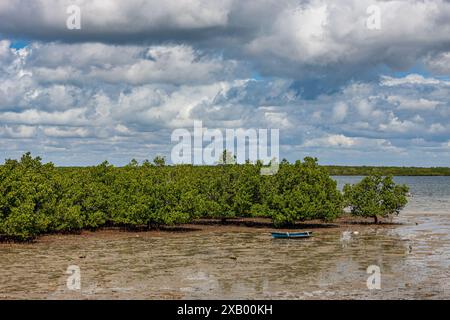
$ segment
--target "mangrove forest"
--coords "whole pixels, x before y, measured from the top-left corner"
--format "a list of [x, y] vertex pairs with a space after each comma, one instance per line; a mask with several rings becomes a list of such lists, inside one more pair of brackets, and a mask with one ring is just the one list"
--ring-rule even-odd
[[406, 203], [407, 186], [397, 186], [389, 177], [375, 176], [354, 186], [346, 186], [346, 195], [338, 190], [336, 181], [332, 179], [327, 169], [318, 165], [318, 159], [308, 158], [291, 164], [285, 161], [281, 162], [278, 173], [268, 176], [260, 174], [261, 163], [234, 164], [210, 166], [166, 165], [164, 159], [158, 156], [153, 162], [147, 161], [141, 164], [133, 160], [125, 167], [115, 167], [106, 161], [97, 166], [73, 168], [59, 168], [50, 163], [43, 164], [41, 158], [26, 153], [18, 160], [7, 159], [0, 167], [0, 240], [26, 241], [42, 234], [58, 232], [72, 232], [85, 229], [95, 229], [107, 226], [156, 228], [162, 226], [186, 223], [198, 218], [225, 219], [240, 217], [266, 217], [272, 219], [275, 227], [288, 225], [298, 221], [318, 219], [331, 222], [344, 212], [344, 207], [349, 207], [354, 215], [375, 217], [398, 213]]

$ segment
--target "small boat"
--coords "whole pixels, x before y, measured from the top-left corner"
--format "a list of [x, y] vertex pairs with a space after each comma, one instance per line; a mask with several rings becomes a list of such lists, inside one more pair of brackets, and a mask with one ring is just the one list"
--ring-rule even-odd
[[284, 239], [291, 238], [295, 238], [293, 239], [302, 238], [308, 238], [312, 236], [312, 232], [308, 231], [304, 232], [292, 232], [294, 233], [286, 232], [272, 232], [271, 234], [273, 238], [286, 238]]

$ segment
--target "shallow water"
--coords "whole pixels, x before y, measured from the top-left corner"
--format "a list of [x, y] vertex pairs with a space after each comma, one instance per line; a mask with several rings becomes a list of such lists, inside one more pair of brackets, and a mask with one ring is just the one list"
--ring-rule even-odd
[[[304, 240], [271, 240], [269, 230], [258, 228], [236, 228], [218, 232], [216, 228], [180, 233], [151, 233], [87, 236], [53, 236], [33, 244], [11, 245], [0, 245], [0, 297], [13, 299], [22, 298], [55, 299], [76, 298], [86, 299], [107, 298], [142, 299], [166, 298], [183, 299], [283, 299], [398, 299], [450, 299], [450, 218], [448, 202], [450, 198], [450, 178], [404, 177], [410, 185], [413, 198], [407, 209], [393, 221], [404, 223], [387, 228], [349, 225], [348, 230], [336, 228], [314, 229], [315, 237]], [[69, 290], [66, 285], [67, 277], [66, 270], [69, 265], [78, 265], [81, 271], [81, 291]], [[368, 276], [366, 270], [369, 265], [379, 265], [381, 273], [381, 290], [369, 290], [366, 283]], [[342, 177], [339, 184], [356, 178]], [[434, 199], [444, 200], [435, 205]]]

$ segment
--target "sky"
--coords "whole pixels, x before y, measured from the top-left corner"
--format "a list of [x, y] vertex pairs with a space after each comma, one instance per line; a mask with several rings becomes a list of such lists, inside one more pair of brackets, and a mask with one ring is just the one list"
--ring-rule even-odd
[[[318, 157], [321, 164], [354, 165], [450, 166], [450, 1], [446, 0], [341, 0], [337, 1], [315, 0], [181, 0], [176, 1], [132, 0], [0, 0], [0, 159], [17, 158], [26, 151], [58, 165], [95, 165], [105, 160], [123, 166], [133, 158], [142, 160], [165, 154], [170, 161], [172, 131], [181, 128], [192, 129], [194, 120], [203, 120], [203, 126], [212, 129], [280, 129], [280, 157], [292, 161], [309, 156]], [[81, 10], [81, 29], [69, 29], [66, 22], [71, 15], [66, 8], [76, 4]], [[367, 24], [374, 17], [371, 5], [379, 9], [379, 26]]]

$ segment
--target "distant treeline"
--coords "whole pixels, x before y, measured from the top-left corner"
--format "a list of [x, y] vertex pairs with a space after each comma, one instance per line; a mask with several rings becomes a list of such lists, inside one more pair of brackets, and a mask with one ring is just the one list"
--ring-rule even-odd
[[450, 167], [434, 167], [430, 168], [414, 167], [385, 167], [363, 166], [322, 166], [326, 168], [330, 175], [335, 176], [365, 176], [375, 174], [380, 174], [386, 176], [390, 175], [395, 176], [450, 176]]
[[[319, 165], [322, 167], [332, 176], [367, 176], [376, 174], [384, 176], [450, 176], [450, 167], [416, 167], [372, 166], [348, 166], [326, 165]], [[66, 170], [81, 169], [84, 167], [56, 167], [60, 170]], [[282, 164], [289, 164], [285, 160]]]

